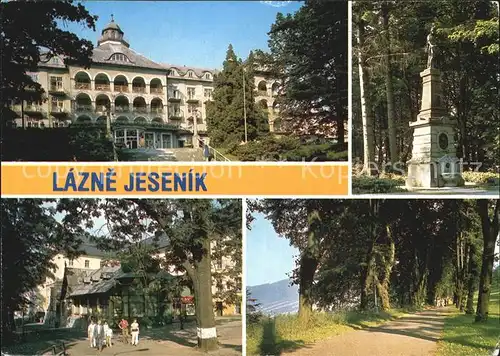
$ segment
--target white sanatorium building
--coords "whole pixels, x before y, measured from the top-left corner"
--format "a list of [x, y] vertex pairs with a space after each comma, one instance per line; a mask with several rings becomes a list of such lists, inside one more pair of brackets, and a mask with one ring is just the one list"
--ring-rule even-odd
[[[19, 117], [15, 119], [15, 125], [19, 127], [23, 125], [22, 114], [26, 127], [63, 127], [73, 123], [93, 125], [106, 125], [109, 116], [116, 145], [130, 149], [143, 148], [168, 149], [192, 146], [198, 147], [198, 137], [206, 137], [206, 102], [212, 99], [214, 70], [157, 63], [131, 49], [120, 26], [112, 20], [103, 30], [92, 55], [93, 64], [90, 69], [64, 64], [63, 58], [55, 57], [39, 64], [39, 72], [29, 74], [47, 91], [48, 99], [41, 105], [29, 102], [13, 104], [13, 109]], [[274, 99], [278, 85], [264, 72], [257, 72], [255, 76], [256, 100], [267, 109], [271, 131], [280, 131], [280, 121], [277, 117], [277, 109]]]

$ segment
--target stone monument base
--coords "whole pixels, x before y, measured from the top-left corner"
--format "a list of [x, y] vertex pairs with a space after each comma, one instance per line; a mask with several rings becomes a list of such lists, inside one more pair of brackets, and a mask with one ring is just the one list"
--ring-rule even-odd
[[451, 187], [457, 187], [464, 186], [465, 182], [461, 175], [460, 171], [444, 171], [439, 163], [440, 162], [432, 162], [422, 163], [408, 162], [408, 174], [406, 182], [406, 186], [409, 188], [428, 188]]

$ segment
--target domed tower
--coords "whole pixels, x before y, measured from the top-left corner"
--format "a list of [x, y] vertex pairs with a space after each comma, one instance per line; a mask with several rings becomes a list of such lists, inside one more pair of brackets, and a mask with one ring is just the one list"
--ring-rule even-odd
[[121, 29], [118, 24], [114, 22], [113, 14], [111, 16], [111, 22], [107, 25], [105, 27], [102, 31], [100, 39], [98, 41], [98, 46], [99, 46], [108, 42], [115, 43], [120, 43], [128, 48], [129, 47], [129, 43], [125, 41], [124, 37], [124, 33]]

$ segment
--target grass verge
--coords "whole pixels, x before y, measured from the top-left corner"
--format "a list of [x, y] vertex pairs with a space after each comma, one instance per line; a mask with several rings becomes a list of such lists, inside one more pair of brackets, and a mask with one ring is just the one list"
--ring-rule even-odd
[[308, 323], [306, 324], [300, 320], [296, 314], [290, 315], [281, 315], [274, 318], [264, 318], [258, 323], [254, 323], [247, 325], [247, 355], [278, 355], [285, 351], [291, 351], [299, 349], [305, 346], [330, 337], [358, 329], [376, 326], [388, 321], [396, 319], [407, 314], [409, 310], [398, 309], [387, 312], [355, 312], [355, 311], [332, 313], [321, 313], [317, 312], [313, 313]]
[[438, 351], [436, 356], [446, 356], [450, 355], [457, 356], [489, 356], [500, 337], [500, 274], [498, 273], [494, 281], [492, 292], [490, 296], [489, 317], [487, 321], [478, 323], [474, 322], [474, 315], [466, 315], [458, 311], [445, 319], [445, 323], [442, 340], [438, 344]]

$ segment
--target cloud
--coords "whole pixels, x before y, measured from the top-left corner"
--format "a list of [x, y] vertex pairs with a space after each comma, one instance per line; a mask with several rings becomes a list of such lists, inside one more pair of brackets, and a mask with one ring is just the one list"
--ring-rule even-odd
[[260, 1], [261, 4], [267, 5], [278, 8], [287, 6], [291, 1]]

